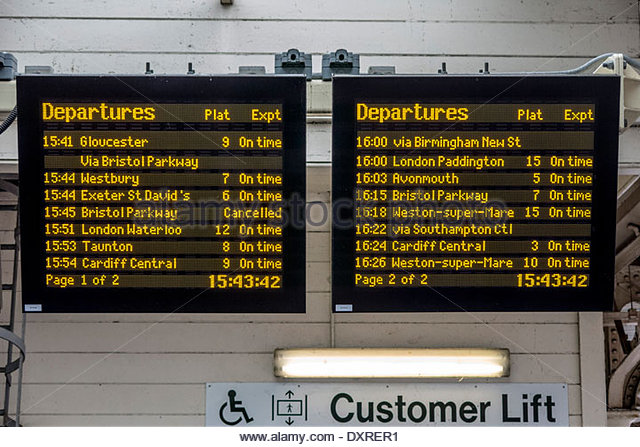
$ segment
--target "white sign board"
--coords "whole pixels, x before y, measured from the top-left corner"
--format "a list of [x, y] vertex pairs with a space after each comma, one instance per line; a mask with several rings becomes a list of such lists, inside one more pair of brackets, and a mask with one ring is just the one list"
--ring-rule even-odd
[[569, 418], [567, 388], [566, 384], [534, 383], [307, 383], [207, 383], [206, 388], [206, 425], [243, 427], [282, 426], [302, 427], [309, 426], [534, 426], [568, 426]]

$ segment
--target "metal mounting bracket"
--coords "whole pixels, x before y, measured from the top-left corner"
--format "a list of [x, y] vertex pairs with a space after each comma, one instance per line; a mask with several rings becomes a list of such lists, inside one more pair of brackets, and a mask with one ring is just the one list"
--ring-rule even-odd
[[339, 49], [335, 51], [336, 52], [324, 54], [322, 58], [322, 81], [330, 81], [333, 74], [345, 74], [356, 75], [360, 73], [360, 54], [348, 52], [346, 49]]
[[609, 75], [613, 74], [620, 76], [620, 116], [619, 131], [621, 133], [628, 129], [640, 116], [640, 73], [624, 60], [624, 55], [621, 53], [615, 53], [607, 58], [594, 72], [594, 74]]
[[292, 48], [285, 52], [281, 53], [275, 55], [275, 74], [305, 74], [308, 81], [312, 79], [312, 56], [298, 50], [299, 49]]

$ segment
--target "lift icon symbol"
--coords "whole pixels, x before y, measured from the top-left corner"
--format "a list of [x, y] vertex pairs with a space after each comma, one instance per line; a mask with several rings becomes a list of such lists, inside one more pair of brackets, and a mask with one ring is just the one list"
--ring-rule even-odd
[[307, 405], [308, 398], [305, 394], [303, 398], [294, 398], [294, 392], [288, 389], [283, 398], [276, 399], [276, 395], [272, 395], [272, 422], [277, 417], [281, 417], [286, 418], [284, 422], [291, 426], [296, 420], [298, 418], [303, 418], [304, 421], [308, 420]]

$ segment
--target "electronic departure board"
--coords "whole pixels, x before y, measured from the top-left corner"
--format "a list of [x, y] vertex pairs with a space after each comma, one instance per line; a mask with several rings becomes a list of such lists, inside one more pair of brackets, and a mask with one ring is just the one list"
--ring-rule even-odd
[[285, 313], [305, 311], [305, 230], [303, 218], [305, 195], [305, 76], [24, 76], [18, 77], [20, 204], [24, 311], [44, 312], [202, 312]]
[[619, 78], [592, 76], [482, 76], [389, 76], [335, 77], [333, 88], [333, 257], [332, 282], [334, 311], [372, 312], [381, 311], [447, 311], [608, 310], [612, 302], [616, 200], [619, 100]]

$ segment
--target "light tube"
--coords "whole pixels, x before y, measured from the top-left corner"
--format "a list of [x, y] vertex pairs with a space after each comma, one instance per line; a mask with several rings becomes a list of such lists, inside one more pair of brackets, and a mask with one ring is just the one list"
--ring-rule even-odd
[[274, 373], [276, 377], [291, 378], [444, 378], [448, 377], [463, 378], [509, 377], [510, 364], [509, 349], [462, 348], [444, 349], [365, 348], [345, 348], [295, 349], [277, 349], [274, 353]]

